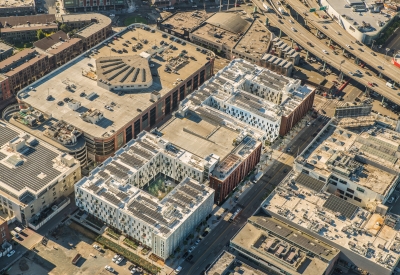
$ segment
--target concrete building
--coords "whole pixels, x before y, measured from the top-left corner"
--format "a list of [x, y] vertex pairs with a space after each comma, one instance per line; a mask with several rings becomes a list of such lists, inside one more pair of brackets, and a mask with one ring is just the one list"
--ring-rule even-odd
[[4, 43], [1, 43], [0, 41], [0, 61], [1, 61], [8, 58], [9, 57], [13, 54], [13, 47], [10, 46]]
[[264, 139], [270, 142], [274, 141], [279, 135], [282, 136], [289, 132], [292, 127], [305, 115], [312, 106], [315, 92], [313, 88], [301, 84], [300, 80], [291, 79], [275, 73], [261, 67], [240, 59], [235, 59], [226, 67], [220, 71], [212, 78], [204, 83], [198, 90], [185, 100], [182, 104], [193, 105], [207, 105], [228, 114], [233, 117], [264, 132]]
[[260, 270], [254, 268], [242, 262], [234, 255], [224, 250], [218, 257], [205, 272], [204, 275], [213, 275], [217, 274], [224, 275], [232, 274], [253, 275], [262, 275], [267, 274]]
[[[151, 128], [162, 121], [177, 107], [179, 102], [210, 77], [213, 73], [214, 54], [204, 49], [176, 38], [167, 36], [166, 34], [142, 24], [134, 24], [66, 64], [33, 83], [29, 87], [20, 91], [17, 97], [21, 109], [39, 111], [46, 117], [56, 122], [62, 122], [83, 133], [89, 159], [98, 162], [104, 161], [127, 142], [137, 136], [142, 130]], [[141, 59], [142, 68], [136, 68], [129, 60]], [[116, 81], [124, 82], [123, 88], [115, 86]], [[138, 82], [148, 83], [142, 85]], [[108, 71], [102, 70], [109, 67]]]
[[63, 23], [77, 30], [72, 37], [77, 38], [82, 40], [84, 50], [87, 50], [102, 42], [111, 35], [112, 31], [111, 27], [112, 21], [108, 16], [102, 14], [96, 13], [85, 13], [81, 14], [70, 14], [62, 15], [62, 23]]
[[[289, 227], [300, 237], [304, 235], [309, 235], [315, 245], [325, 243], [337, 249], [340, 253], [336, 265], [343, 273], [354, 272], [359, 274], [388, 275], [392, 274], [399, 262], [400, 247], [398, 226], [399, 216], [388, 213], [388, 207], [384, 205], [378, 206], [375, 210], [365, 209], [353, 203], [353, 200], [346, 200], [335, 193], [331, 193], [330, 184], [314, 178], [306, 174], [294, 172], [287, 176], [261, 205], [261, 212], [268, 216], [268, 220], [277, 220]], [[306, 232], [299, 235], [298, 231]]]
[[399, 4], [391, 3], [388, 1], [377, 1], [369, 0], [365, 1], [351, 0], [320, 0], [320, 6], [327, 6], [326, 12], [345, 30], [359, 41], [368, 45], [372, 44], [373, 40], [378, 39], [380, 35], [390, 23], [392, 21], [398, 16]]
[[7, 99], [16, 94], [16, 92], [39, 79], [52, 70], [48, 55], [44, 54], [40, 54], [36, 49], [25, 49], [12, 56], [7, 59], [0, 62], [0, 75], [3, 99]]
[[333, 194], [358, 206], [363, 207], [371, 211], [375, 211], [388, 200], [399, 180], [398, 150], [400, 137], [397, 132], [380, 127], [380, 123], [375, 123], [370, 116], [361, 117], [336, 119], [327, 124], [299, 157], [295, 161], [294, 170], [306, 174], [317, 180], [327, 184], [328, 191]]
[[11, 222], [16, 220], [36, 230], [62, 209], [70, 202], [67, 196], [73, 192], [75, 183], [81, 178], [81, 171], [79, 162], [72, 157], [64, 153], [9, 124], [0, 121], [1, 132], [0, 130], [0, 210], [7, 218]]
[[0, 16], [2, 17], [9, 16], [13, 16], [30, 15], [35, 13], [35, 1], [33, 0], [22, 1], [10, 0], [4, 0], [0, 1]]
[[64, 9], [70, 12], [93, 12], [103, 10], [113, 10], [120, 9], [124, 8], [124, 4], [125, 4], [123, 0], [85, 0], [87, 1], [79, 0], [63, 0], [62, 3]]
[[150, 248], [152, 253], [164, 260], [168, 258], [173, 252], [194, 229], [211, 213], [214, 199], [214, 190], [204, 184], [207, 180], [205, 169], [212, 169], [217, 160], [211, 157], [203, 159], [175, 146], [165, 139], [143, 131], [138, 136], [136, 140], [132, 140], [97, 168], [75, 185], [76, 201], [77, 206], [132, 239]]
[[83, 41], [79, 38], [70, 38], [67, 34], [62, 31], [59, 31], [55, 33], [38, 41], [34, 42], [35, 49], [42, 53], [47, 54], [49, 57], [50, 66], [53, 68], [56, 68], [68, 62], [73, 59], [79, 55], [83, 52]]
[[267, 270], [267, 274], [318, 275], [330, 274], [339, 256], [340, 250], [328, 243], [323, 241], [316, 241], [314, 237], [303, 230], [296, 228], [285, 222], [266, 214], [261, 210], [253, 216], [249, 218], [247, 222], [234, 237], [230, 240], [230, 247], [236, 250], [240, 256], [260, 267]]
[[0, 17], [0, 36], [3, 40], [13, 44], [13, 43], [30, 42], [37, 40], [37, 31], [42, 30], [47, 33], [56, 32], [58, 29], [58, 25], [54, 14], [43, 14], [41, 15], [12, 16], [10, 17]]

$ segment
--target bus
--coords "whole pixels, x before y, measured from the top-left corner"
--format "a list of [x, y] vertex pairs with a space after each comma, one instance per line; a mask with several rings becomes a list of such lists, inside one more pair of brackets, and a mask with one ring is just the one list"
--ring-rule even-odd
[[232, 215], [229, 220], [229, 222], [233, 222], [240, 213], [241, 213], [242, 209], [243, 208], [238, 208]]

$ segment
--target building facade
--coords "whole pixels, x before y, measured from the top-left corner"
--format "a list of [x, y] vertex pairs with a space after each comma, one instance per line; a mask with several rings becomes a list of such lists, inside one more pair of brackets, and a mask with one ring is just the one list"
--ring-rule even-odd
[[[75, 185], [75, 189], [77, 206], [137, 242], [151, 248], [152, 253], [165, 260], [206, 217], [212, 210], [214, 198], [214, 190], [203, 184], [208, 181], [204, 176], [204, 166], [214, 165], [215, 161], [208, 162], [178, 148], [167, 141], [157, 136], [143, 131], [137, 139], [131, 141], [116, 153], [114, 157], [108, 159], [99, 167], [92, 171], [89, 177], [83, 179]], [[164, 193], [160, 198], [159, 193]]]
[[11, 236], [12, 237], [9, 230], [7, 220], [0, 217], [0, 243], [2, 244], [11, 240]]
[[[16, 220], [34, 229], [38, 228], [46, 222], [53, 215], [67, 205], [69, 200], [66, 197], [72, 193], [74, 189], [74, 185], [81, 177], [81, 171], [79, 162], [72, 157], [59, 151], [50, 145], [38, 140], [15, 127], [5, 123], [1, 122], [2, 129], [0, 133], [0, 173], [2, 176], [0, 179], [0, 208], [3, 214], [7, 215], [7, 219], [12, 221]], [[30, 178], [30, 181], [25, 181], [24, 178]]]
[[103, 10], [116, 10], [121, 9], [124, 7], [124, 3], [125, 4], [123, 0], [69, 0], [63, 0], [62, 3], [63, 7], [68, 11], [73, 12], [87, 12], [94, 11], [92, 12]]

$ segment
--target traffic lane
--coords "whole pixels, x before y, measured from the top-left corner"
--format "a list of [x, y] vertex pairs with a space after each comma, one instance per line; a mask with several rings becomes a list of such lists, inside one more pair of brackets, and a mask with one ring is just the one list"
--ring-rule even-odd
[[[323, 43], [316, 37], [303, 28], [300, 24], [296, 23], [293, 24], [283, 21], [283, 24], [279, 23], [276, 16], [270, 16], [269, 19], [288, 36], [294, 40], [299, 41], [299, 36], [302, 36], [301, 42], [296, 42], [299, 44], [306, 50], [315, 56], [325, 61], [330, 65], [336, 68], [340, 68], [340, 63], [342, 60], [346, 60], [344, 56], [329, 54], [323, 54], [322, 50], [331, 51], [331, 49]], [[358, 65], [351, 62], [342, 63], [342, 72], [347, 75], [347, 77], [351, 78], [372, 90], [383, 95], [385, 97], [396, 104], [400, 105], [400, 101], [397, 95], [397, 88], [393, 89], [386, 86], [386, 81], [376, 77], [364, 74], [361, 76], [350, 76], [348, 72], [353, 72], [356, 70], [363, 69]], [[310, 41], [314, 44], [313, 48], [305, 44], [300, 44], [300, 43], [306, 41]], [[372, 87], [367, 83], [377, 83], [377, 86]], [[291, 30], [292, 25], [297, 31], [295, 32]], [[292, 38], [296, 36], [296, 40]]]
[[[330, 38], [337, 44], [341, 46], [342, 48], [347, 49], [346, 46], [352, 44], [356, 39], [352, 36], [348, 32], [343, 30], [337, 23], [335, 27], [339, 30], [339, 34], [331, 30], [337, 30], [332, 28], [326, 27], [329, 29], [324, 29], [323, 26], [328, 22], [318, 20], [318, 21], [313, 18], [306, 16], [306, 20], [316, 24], [312, 24], [313, 27], [325, 35]], [[367, 64], [377, 70], [378, 70], [377, 65], [382, 64], [385, 60], [383, 56], [378, 55], [374, 55], [368, 54], [368, 62]], [[294, 7], [301, 9], [299, 14], [303, 13], [304, 11], [308, 12], [309, 8], [305, 7], [302, 3], [297, 0], [292, 1], [287, 1], [289, 5], [293, 8]], [[384, 73], [393, 80], [395, 80], [398, 74], [395, 67], [389, 69]], [[364, 45], [362, 47], [355, 43], [354, 48], [363, 48], [365, 52], [373, 51]], [[331, 23], [336, 23], [332, 20], [330, 20]], [[360, 54], [361, 57], [366, 55]]]

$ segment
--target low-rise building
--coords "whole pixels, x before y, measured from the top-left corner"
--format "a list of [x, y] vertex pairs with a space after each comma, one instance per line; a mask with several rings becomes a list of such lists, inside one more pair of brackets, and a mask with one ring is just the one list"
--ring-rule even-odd
[[73, 36], [75, 38], [79, 38], [82, 40], [84, 51], [91, 48], [105, 40], [112, 32], [111, 26], [112, 20], [107, 16], [102, 14], [96, 13], [83, 13], [81, 14], [70, 14], [62, 15], [62, 23], [72, 27], [72, 28], [77, 29]]
[[217, 274], [222, 275], [234, 274], [251, 275], [260, 275], [269, 274], [257, 269], [252, 267], [239, 260], [236, 256], [224, 250], [218, 257], [205, 272], [204, 275], [213, 275]]
[[4, 0], [0, 1], [0, 17], [13, 16], [30, 15], [35, 13], [35, 1], [33, 0], [22, 1], [12, 0]]
[[373, 211], [388, 200], [399, 180], [400, 167], [398, 163], [400, 140], [400, 135], [396, 132], [379, 126], [372, 117], [364, 116], [362, 117], [335, 119], [326, 125], [316, 137], [296, 159], [294, 167], [295, 171], [305, 174], [314, 179], [327, 184], [328, 191], [344, 200]]
[[[278, 220], [292, 229], [299, 238], [305, 235], [309, 235], [313, 244], [317, 246], [322, 243], [326, 243], [340, 251], [337, 267], [345, 272], [353, 270], [360, 274], [388, 275], [392, 274], [399, 262], [400, 245], [398, 227], [399, 216], [388, 213], [388, 206], [381, 205], [374, 210], [366, 210], [355, 204], [350, 200], [345, 200], [329, 190], [329, 183], [323, 182], [305, 174], [291, 173], [285, 178], [262, 204], [260, 211], [268, 215], [270, 219]], [[323, 274], [322, 270], [313, 274]], [[277, 228], [278, 233], [284, 231]], [[301, 234], [296, 233], [299, 231], [306, 232]], [[271, 224], [267, 226], [273, 228]]]
[[39, 15], [14, 16], [8, 17], [0, 17], [0, 38], [12, 44], [14, 43], [29, 42], [37, 40], [37, 32], [41, 30], [47, 33], [56, 32], [58, 29], [58, 24], [54, 14], [43, 14]]
[[234, 237], [230, 240], [230, 247], [234, 249], [243, 257], [266, 270], [270, 274], [317, 275], [330, 274], [339, 257], [340, 250], [328, 243], [321, 240], [316, 241], [314, 236], [306, 232], [280, 220], [265, 214], [262, 210], [249, 218], [247, 222]]
[[59, 31], [55, 33], [40, 40], [35, 42], [34, 45], [37, 50], [48, 55], [50, 64], [52, 68], [56, 68], [66, 63], [76, 57], [83, 52], [83, 41], [79, 38], [70, 38], [67, 34], [62, 31]]
[[206, 186], [207, 178], [206, 169], [212, 169], [217, 160], [213, 158], [203, 159], [177, 147], [166, 140], [148, 132], [142, 132], [136, 140], [132, 140], [102, 164], [91, 172], [89, 177], [85, 177], [75, 185], [76, 203], [79, 208], [101, 220], [128, 237], [150, 248], [154, 254], [164, 260], [168, 258], [173, 252], [196, 227], [211, 213], [214, 199], [214, 190]]
[[16, 220], [36, 230], [45, 223], [69, 203], [67, 196], [73, 192], [75, 183], [81, 178], [81, 171], [79, 162], [71, 156], [66, 154], [7, 123], [0, 122], [0, 206], [2, 212], [12, 221]]
[[64, 9], [70, 12], [93, 12], [103, 10], [103, 11], [108, 10], [116, 10], [124, 8], [124, 4], [125, 4], [123, 0], [93, 0], [89, 1], [75, 0], [63, 0], [62, 3]]
[[37, 50], [33, 49], [25, 49], [10, 57], [0, 63], [0, 74], [3, 79], [2, 83], [2, 87], [3, 99], [7, 99], [13, 95], [21, 89], [34, 82], [52, 70], [48, 55], [44, 54], [40, 54]]
[[0, 41], [0, 61], [1, 61], [9, 57], [13, 54], [13, 47], [4, 43], [1, 43]]

